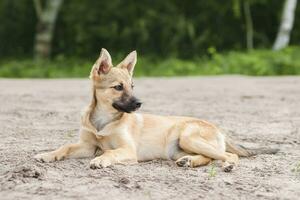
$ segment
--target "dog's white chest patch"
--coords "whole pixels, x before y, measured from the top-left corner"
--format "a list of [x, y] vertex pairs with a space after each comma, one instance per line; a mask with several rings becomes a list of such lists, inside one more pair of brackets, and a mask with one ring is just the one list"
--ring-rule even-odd
[[91, 119], [92, 124], [95, 126], [98, 131], [100, 130], [113, 119], [113, 116], [109, 113], [102, 109], [96, 108], [94, 113], [92, 114]]

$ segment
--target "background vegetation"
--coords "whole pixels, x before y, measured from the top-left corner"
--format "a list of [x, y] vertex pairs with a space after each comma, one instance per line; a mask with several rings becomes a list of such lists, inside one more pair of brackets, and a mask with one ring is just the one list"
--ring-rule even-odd
[[[226, 1], [212, 0], [208, 1], [202, 0], [166, 0], [162, 1], [140, 0], [102, 0], [64, 0], [58, 13], [51, 43], [52, 50], [49, 59], [33, 59], [35, 52], [34, 47], [39, 21], [33, 0], [0, 0], [0, 76], [7, 77], [79, 77], [87, 75], [92, 64], [97, 57], [102, 47], [107, 48], [117, 62], [134, 48], [138, 51], [139, 57], [136, 75], [143, 76], [163, 76], [213, 74], [229, 74], [267, 75], [300, 74], [300, 49], [297, 45], [300, 41], [300, 14], [300, 6], [296, 7], [294, 27], [291, 33], [290, 43], [292, 46], [279, 51], [272, 51], [272, 47], [279, 28], [284, 1], [278, 0], [230, 0]], [[247, 48], [246, 36], [249, 31], [245, 13], [245, 2], [249, 5], [253, 29], [253, 43], [254, 49]], [[42, 1], [42, 6], [46, 6], [47, 1]]]

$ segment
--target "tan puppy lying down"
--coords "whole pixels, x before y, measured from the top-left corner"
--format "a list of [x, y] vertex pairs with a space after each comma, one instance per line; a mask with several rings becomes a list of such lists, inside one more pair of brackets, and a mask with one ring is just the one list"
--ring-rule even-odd
[[133, 113], [141, 106], [141, 102], [133, 96], [133, 85], [132, 78], [133, 72], [137, 59], [137, 55], [135, 51], [131, 52], [124, 60], [115, 67], [113, 67], [111, 57], [107, 50], [102, 49], [100, 56], [92, 68], [90, 75], [92, 82], [92, 88], [93, 96], [90, 104], [82, 116], [80, 134], [80, 138], [78, 143], [65, 145], [52, 152], [44, 153], [36, 155], [35, 158], [40, 161], [49, 162], [70, 158], [93, 157], [100, 148], [102, 154], [91, 160], [90, 165], [91, 168], [97, 168], [106, 167], [118, 163], [129, 164], [156, 159], [170, 159], [176, 161], [177, 166], [194, 167], [208, 164], [212, 160], [221, 160], [224, 171], [231, 171], [238, 163], [238, 156], [249, 156], [261, 153], [276, 153], [277, 149], [260, 149], [250, 150], [240, 146], [232, 144], [215, 126], [205, 121], [191, 117], [161, 116], [146, 114], [141, 114]]

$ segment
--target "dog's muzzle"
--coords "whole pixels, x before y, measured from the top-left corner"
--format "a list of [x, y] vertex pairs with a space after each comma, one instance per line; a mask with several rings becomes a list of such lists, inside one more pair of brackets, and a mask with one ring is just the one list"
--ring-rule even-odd
[[141, 107], [142, 103], [136, 98], [133, 96], [129, 98], [121, 98], [121, 99], [114, 102], [113, 102], [112, 106], [117, 110], [121, 112], [131, 113], [132, 112], [137, 110]]

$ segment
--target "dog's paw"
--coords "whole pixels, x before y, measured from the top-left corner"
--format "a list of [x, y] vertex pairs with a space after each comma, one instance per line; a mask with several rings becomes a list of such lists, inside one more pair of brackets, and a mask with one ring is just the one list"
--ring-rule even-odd
[[191, 157], [187, 156], [183, 156], [185, 157], [179, 158], [175, 163], [178, 165], [176, 166], [183, 167], [192, 167], [192, 161]]
[[51, 153], [40, 153], [42, 154], [38, 154], [34, 156], [34, 159], [40, 162], [53, 162], [57, 160], [55, 156]]
[[225, 162], [222, 167], [223, 171], [228, 173], [229, 172], [230, 172], [235, 169], [236, 165], [233, 163]]
[[98, 157], [97, 157], [92, 160], [91, 159], [90, 166], [91, 169], [104, 168], [109, 166], [112, 165], [112, 161], [111, 163], [110, 159], [106, 158], [102, 156]]

